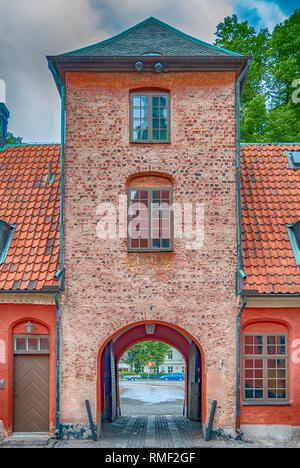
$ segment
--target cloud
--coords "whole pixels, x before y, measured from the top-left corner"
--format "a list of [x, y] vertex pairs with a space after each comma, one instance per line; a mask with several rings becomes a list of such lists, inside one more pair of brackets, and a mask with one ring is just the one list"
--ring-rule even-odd
[[235, 0], [234, 7], [240, 21], [248, 20], [248, 22], [250, 25], [255, 27], [257, 31], [263, 28], [268, 28], [269, 31], [272, 32], [275, 26], [285, 20], [287, 16], [284, 12], [279, 5], [280, 2], [276, 2], [271, 0], [252, 0], [242, 4], [239, 0]]
[[287, 17], [275, 2], [257, 1], [253, 1], [253, 7], [257, 12], [257, 14], [260, 20], [257, 26], [258, 29], [267, 27], [271, 33], [276, 25], [276, 24], [280, 23], [286, 19]]
[[233, 13], [232, 0], [215, 0], [213, 6], [209, 0], [158, 0], [7, 0], [0, 0], [1, 27], [0, 32], [0, 79], [5, 79], [7, 97], [6, 102], [11, 114], [9, 130], [17, 136], [22, 136], [24, 141], [60, 141], [60, 100], [50, 72], [47, 67], [45, 55], [55, 55], [98, 42], [120, 32], [150, 16], [154, 16], [187, 33], [208, 42], [213, 42], [215, 38], [214, 34], [217, 25], [224, 17]]
[[24, 141], [59, 141], [60, 100], [50, 72], [47, 67], [46, 55], [57, 54], [80, 47], [87, 42], [98, 42], [107, 36], [106, 32], [98, 28], [97, 23], [101, 17], [101, 12], [92, 10], [87, 0], [72, 0], [72, 8], [69, 1], [61, 0], [42, 1], [38, 0], [0, 0], [1, 10], [0, 47], [0, 77], [6, 81], [6, 102], [11, 114], [9, 128], [15, 135], [24, 137]]
[[154, 16], [159, 19], [189, 34], [208, 42], [213, 42], [215, 39], [214, 33], [219, 22], [223, 21], [224, 17], [233, 14], [233, 2], [230, 0], [214, 0], [213, 9], [210, 0], [163, 0], [165, 1], [157, 0], [131, 0], [92, 0], [93, 6], [105, 11], [106, 15], [113, 23], [122, 24], [122, 29], [129, 27], [145, 19], [150, 16]]

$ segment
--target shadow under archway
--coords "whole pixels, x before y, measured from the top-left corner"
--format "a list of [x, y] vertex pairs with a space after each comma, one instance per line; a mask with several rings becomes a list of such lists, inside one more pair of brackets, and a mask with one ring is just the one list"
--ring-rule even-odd
[[[183, 330], [171, 324], [163, 322], [154, 322], [152, 321], [133, 324], [113, 335], [102, 347], [99, 354], [99, 385], [98, 389], [99, 413], [99, 422], [111, 422], [120, 416], [120, 398], [118, 372], [117, 363], [124, 352], [129, 348], [142, 341], [160, 341], [166, 343], [175, 348], [182, 354], [186, 362], [185, 399], [185, 416], [192, 420], [201, 422], [204, 416], [203, 393], [203, 384], [204, 368], [203, 355], [200, 347], [192, 337]], [[150, 333], [146, 326], [147, 323], [153, 323], [154, 329]]]

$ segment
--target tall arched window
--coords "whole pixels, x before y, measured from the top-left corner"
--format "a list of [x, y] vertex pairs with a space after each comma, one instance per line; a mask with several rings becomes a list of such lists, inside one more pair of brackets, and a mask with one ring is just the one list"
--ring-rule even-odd
[[128, 249], [132, 251], [168, 251], [173, 250], [173, 237], [172, 184], [168, 178], [159, 176], [143, 176], [132, 179], [129, 185], [128, 200], [129, 209], [128, 214]]

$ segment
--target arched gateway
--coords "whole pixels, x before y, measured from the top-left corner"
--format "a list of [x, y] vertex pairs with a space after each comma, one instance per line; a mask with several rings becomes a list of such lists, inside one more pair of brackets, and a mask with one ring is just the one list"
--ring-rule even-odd
[[118, 380], [118, 362], [125, 351], [139, 342], [152, 340], [164, 342], [177, 349], [184, 357], [186, 364], [185, 397], [185, 416], [195, 421], [205, 421], [205, 383], [204, 360], [203, 352], [200, 346], [194, 338], [187, 332], [175, 325], [163, 322], [153, 321], [145, 321], [137, 323], [131, 324], [112, 335], [100, 348], [98, 359], [98, 387], [97, 402], [99, 418], [99, 422], [113, 422], [120, 414], [120, 404]]

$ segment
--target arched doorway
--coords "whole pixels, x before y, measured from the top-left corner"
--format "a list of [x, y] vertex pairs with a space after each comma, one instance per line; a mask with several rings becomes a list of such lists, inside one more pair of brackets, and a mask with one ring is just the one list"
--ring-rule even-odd
[[124, 352], [129, 348], [140, 342], [152, 340], [164, 342], [178, 350], [182, 355], [186, 362], [185, 397], [185, 416], [192, 420], [200, 422], [205, 419], [204, 391], [205, 393], [204, 377], [205, 373], [204, 368], [204, 358], [202, 350], [200, 346], [192, 336], [179, 327], [163, 322], [145, 321], [129, 325], [112, 336], [103, 344], [100, 350], [98, 360], [98, 408], [99, 422], [113, 422], [120, 414], [120, 398], [118, 380], [118, 368], [117, 363]]

